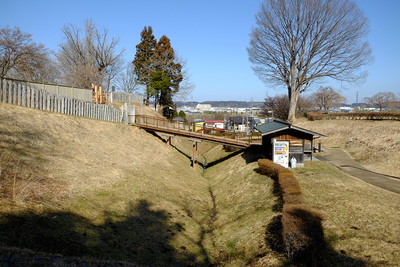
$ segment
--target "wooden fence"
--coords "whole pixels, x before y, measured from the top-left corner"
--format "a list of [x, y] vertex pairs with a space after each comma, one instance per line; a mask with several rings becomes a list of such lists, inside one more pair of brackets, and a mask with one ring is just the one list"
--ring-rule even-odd
[[50, 94], [58, 95], [62, 96], [90, 102], [92, 99], [92, 90], [90, 89], [78, 88], [70, 86], [59, 85], [31, 82], [19, 80], [9, 79], [10, 80], [14, 81], [34, 89], [40, 89], [45, 91], [49, 93]]
[[0, 102], [8, 103], [41, 110], [45, 110], [63, 114], [79, 116], [95, 119], [117, 122], [121, 122], [133, 124], [135, 117], [135, 108], [129, 103], [125, 103], [123, 107], [119, 109], [107, 105], [97, 104], [76, 99], [49, 93], [42, 89], [34, 88], [27, 83], [12, 80], [0, 79]]
[[107, 101], [112, 102], [121, 101], [128, 102], [132, 102], [142, 104], [143, 102], [143, 97], [144, 96], [135, 94], [122, 92], [108, 92], [107, 95]]

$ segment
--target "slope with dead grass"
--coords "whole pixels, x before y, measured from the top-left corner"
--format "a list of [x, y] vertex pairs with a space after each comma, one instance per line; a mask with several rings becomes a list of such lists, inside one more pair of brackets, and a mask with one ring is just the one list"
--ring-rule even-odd
[[383, 120], [379, 121], [365, 120], [329, 120], [307, 121], [303, 119], [296, 122], [296, 126], [311, 130], [325, 135], [328, 137], [317, 140], [322, 142], [322, 147], [340, 147], [349, 153], [359, 162], [367, 168], [373, 171], [395, 176], [400, 177], [400, 169], [396, 167], [400, 161], [400, 121], [395, 121]]
[[[274, 251], [267, 237], [277, 229], [270, 226], [277, 217], [277, 198], [273, 194], [273, 180], [257, 172], [258, 151], [225, 151], [223, 147], [204, 142], [199, 144], [200, 163], [205, 158], [208, 164], [205, 172], [200, 168], [194, 169], [189, 166], [193, 144], [186, 139], [174, 138], [172, 147], [167, 145], [158, 137], [131, 126], [57, 114], [0, 103], [0, 244], [20, 248], [30, 248], [33, 252], [22, 252], [31, 255], [31, 266], [44, 265], [41, 259], [55, 259], [42, 252], [80, 257], [67, 259], [83, 265], [81, 257], [91, 257], [108, 260], [107, 265], [128, 266], [132, 263], [177, 266], [218, 264], [222, 266], [282, 266], [285, 261], [280, 254]], [[332, 249], [327, 256], [327, 266], [371, 263], [381, 266], [394, 266], [398, 257], [397, 213], [399, 200], [397, 196], [389, 195], [356, 179], [349, 179], [334, 168], [327, 168], [321, 163], [313, 163], [298, 171], [300, 184], [307, 203], [321, 211], [325, 216], [326, 237]], [[335, 126], [320, 128], [321, 124], [298, 125], [328, 135], [332, 146], [351, 146], [342, 140], [346, 135], [341, 131], [336, 135]], [[6, 259], [16, 255], [13, 249], [2, 249], [0, 253], [7, 253]], [[40, 251], [40, 258], [34, 255], [35, 251]], [[111, 264], [110, 260], [125, 261]], [[371, 243], [370, 248], [363, 243]], [[327, 138], [323, 142], [328, 145]]]
[[213, 243], [213, 256], [225, 266], [277, 266], [282, 263], [282, 257], [273, 251], [268, 245], [266, 239], [267, 226], [270, 221], [275, 215], [273, 207], [276, 203], [276, 198], [273, 194], [273, 181], [267, 177], [262, 175], [258, 171], [258, 165], [256, 160], [258, 157], [257, 151], [248, 150], [233, 157], [227, 159], [210, 168], [205, 172], [205, 176], [210, 180], [210, 189], [213, 195], [215, 204], [215, 211], [213, 225], [214, 236]]
[[326, 251], [318, 266], [400, 266], [400, 238], [399, 225], [400, 195], [375, 187], [349, 175], [343, 173], [329, 163], [315, 161], [306, 163], [304, 168], [296, 168], [295, 172], [303, 192], [306, 202], [324, 215], [323, 223], [326, 240], [331, 248], [331, 251]]
[[149, 262], [178, 264], [187, 261], [207, 263], [208, 257], [202, 243], [205, 239], [203, 222], [207, 221], [212, 208], [208, 188], [208, 181], [190, 167], [188, 159], [172, 147], [166, 146], [159, 138], [131, 126], [39, 111], [0, 103], [0, 164], [1, 194], [0, 201], [1, 213], [0, 222], [1, 226], [0, 243], [8, 245], [54, 253], [62, 253], [73, 256], [90, 256], [108, 259], [124, 260], [141, 263]]

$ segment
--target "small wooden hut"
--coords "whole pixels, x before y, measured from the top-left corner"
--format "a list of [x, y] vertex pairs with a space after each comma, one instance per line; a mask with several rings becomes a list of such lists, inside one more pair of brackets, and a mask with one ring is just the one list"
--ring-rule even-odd
[[278, 120], [274, 120], [254, 127], [261, 133], [262, 137], [262, 143], [263, 149], [267, 158], [273, 160], [273, 152], [274, 148], [273, 145], [274, 141], [285, 141], [289, 142], [289, 159], [295, 158], [298, 166], [303, 166], [306, 158], [312, 160], [312, 154], [315, 147], [315, 138], [325, 137], [324, 135], [292, 125], [290, 123]]

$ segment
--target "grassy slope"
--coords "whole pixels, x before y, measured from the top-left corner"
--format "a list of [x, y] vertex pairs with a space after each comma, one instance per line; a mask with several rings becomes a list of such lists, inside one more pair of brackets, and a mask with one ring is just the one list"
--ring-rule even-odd
[[375, 187], [355, 178], [340, 172], [329, 163], [315, 161], [306, 163], [305, 168], [298, 168], [294, 170], [299, 181], [307, 203], [324, 215], [323, 223], [326, 240], [332, 248], [331, 253], [327, 253], [324, 258], [325, 262], [320, 262], [321, 266], [359, 266], [363, 264], [370, 266], [400, 266], [400, 238], [399, 225], [400, 195]]
[[[330, 120], [308, 121], [301, 119], [295, 125], [301, 127], [318, 132], [328, 137], [320, 139], [323, 146], [332, 147], [340, 147], [348, 152], [358, 161], [366, 167], [374, 171], [396, 176], [400, 178], [400, 169], [396, 167], [400, 161], [400, 151], [399, 147], [400, 133], [400, 121], [381, 121], [349, 120]], [[351, 138], [353, 142], [348, 142]]]
[[[247, 153], [232, 154], [222, 150], [221, 146], [216, 146], [204, 142], [199, 144], [200, 158], [205, 157], [209, 164], [205, 174], [198, 167], [195, 171], [188, 166], [192, 143], [184, 139], [174, 138], [173, 144], [178, 150], [167, 146], [159, 139], [143, 131], [130, 126], [56, 114], [8, 105], [0, 103], [0, 243], [40, 251], [127, 261], [141, 263], [152, 262], [177, 266], [191, 262], [206, 264], [211, 263], [220, 263], [224, 266], [281, 266], [282, 258], [269, 247], [267, 238], [271, 220], [277, 216], [272, 180], [258, 174], [256, 161]], [[394, 226], [398, 225], [397, 213], [400, 201], [398, 196], [387, 194], [356, 179], [350, 179], [325, 163], [312, 163], [298, 173], [307, 202], [321, 211], [326, 217], [324, 224], [328, 240], [333, 250], [326, 261], [343, 266], [350, 266], [355, 263], [371, 262], [379, 266], [395, 266], [399, 259], [398, 242], [398, 232]], [[318, 127], [298, 125], [326, 134]]]
[[[1, 229], [6, 229], [12, 225], [15, 231], [0, 233], [0, 243], [48, 252], [62, 253], [79, 256], [86, 255], [108, 259], [126, 260], [140, 262], [152, 261], [177, 263], [188, 260], [207, 262], [207, 256], [202, 246], [203, 228], [202, 223], [207, 220], [211, 206], [207, 180], [190, 168], [188, 159], [173, 148], [167, 146], [159, 139], [139, 129], [122, 124], [105, 122], [50, 113], [0, 103], [0, 148], [1, 187], [0, 210], [3, 215], [0, 219]], [[38, 236], [48, 234], [48, 240]], [[45, 231], [54, 227], [54, 231]]]
[[[399, 266], [400, 258], [400, 234], [398, 225], [400, 205], [400, 196], [396, 194], [374, 187], [348, 175], [338, 172], [337, 169], [328, 164], [321, 162], [311, 162], [302, 169], [296, 169], [306, 200], [326, 215], [324, 226], [327, 239], [335, 250], [341, 252], [342, 256], [346, 255], [362, 260], [375, 266]], [[324, 134], [328, 137], [321, 139], [323, 147], [339, 147], [345, 150], [364, 166], [374, 171], [400, 177], [400, 169], [396, 167], [400, 161], [400, 121], [362, 121], [344, 120], [332, 121], [328, 120], [314, 121], [299, 120], [296, 125], [308, 129]]]
[[210, 168], [206, 171], [205, 176], [210, 179], [211, 189], [215, 198], [215, 204], [216, 212], [215, 221], [214, 256], [227, 266], [246, 266], [250, 264], [254, 266], [278, 266], [281, 262], [281, 258], [269, 248], [266, 242], [266, 232], [267, 226], [271, 219], [276, 215], [273, 209], [276, 199], [272, 194], [273, 181], [267, 177], [257, 173], [258, 165], [250, 151], [247, 151], [224, 161]]

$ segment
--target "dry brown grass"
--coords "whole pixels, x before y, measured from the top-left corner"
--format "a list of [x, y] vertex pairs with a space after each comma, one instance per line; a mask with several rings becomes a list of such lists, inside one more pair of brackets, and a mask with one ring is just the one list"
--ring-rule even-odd
[[[203, 232], [202, 222], [206, 220], [212, 207], [208, 187], [208, 181], [190, 167], [190, 161], [172, 147], [166, 146], [161, 140], [142, 130], [131, 126], [51, 113], [0, 103], [0, 165], [1, 192], [0, 205], [1, 209], [0, 222], [3, 226], [9, 223], [8, 216], [15, 218], [25, 217], [34, 218], [36, 213], [47, 218], [51, 214], [62, 212], [63, 215], [53, 215], [59, 218], [71, 218], [64, 213], [72, 214], [84, 222], [79, 227], [92, 242], [93, 252], [101, 243], [98, 237], [109, 225], [111, 230], [132, 220], [132, 225], [148, 220], [166, 229], [158, 229], [163, 232], [159, 242], [157, 236], [149, 235], [150, 241], [142, 243], [158, 248], [157, 242], [164, 243], [168, 255], [177, 261], [189, 258], [199, 262], [207, 262], [207, 256], [201, 244]], [[28, 229], [20, 230], [22, 235], [13, 242], [11, 237], [4, 237], [0, 243], [10, 242], [10, 245], [28, 244]], [[145, 256], [137, 256], [129, 259], [127, 253], [118, 256], [122, 260], [143, 260]], [[113, 257], [113, 251], [92, 256]], [[123, 227], [122, 235], [130, 236], [129, 227]], [[176, 248], [178, 256], [169, 252], [170, 247]], [[140, 235], [131, 237], [137, 241]], [[43, 244], [43, 251], [48, 246]]]
[[216, 216], [214, 224], [214, 251], [213, 256], [225, 266], [246, 266], [252, 264], [255, 266], [279, 266], [282, 262], [281, 256], [274, 252], [267, 246], [265, 235], [269, 221], [275, 216], [273, 209], [276, 199], [272, 192], [273, 184], [272, 180], [256, 171], [258, 167], [257, 161], [253, 161], [251, 153], [247, 152], [246, 153], [230, 158], [210, 168], [206, 171], [205, 175], [210, 181], [210, 187], [215, 197], [216, 207]]
[[[394, 121], [346, 120], [327, 120], [309, 121], [303, 119], [296, 121], [296, 126], [302, 127], [328, 136], [319, 140], [322, 142], [322, 147], [340, 147], [349, 153], [359, 162], [367, 168], [373, 171], [395, 176], [400, 177], [400, 168], [397, 167], [400, 160], [400, 121]], [[351, 138], [352, 142], [348, 142]]]
[[[282, 266], [284, 260], [281, 255], [273, 251], [266, 239], [271, 221], [277, 217], [273, 207], [277, 204], [273, 191], [273, 181], [259, 173], [257, 164], [249, 153], [234, 153], [225, 151], [219, 146], [204, 142], [199, 144], [200, 163], [205, 156], [209, 165], [204, 175], [201, 168], [194, 170], [189, 166], [193, 144], [185, 139], [175, 138], [172, 142], [175, 147], [168, 147], [161, 139], [132, 126], [44, 112], [0, 103], [0, 244], [74, 256], [85, 256], [141, 263], [155, 263], [174, 266], [197, 263], [201, 266], [214, 263], [224, 266]], [[383, 266], [393, 266], [398, 257], [398, 230], [397, 225], [398, 197], [387, 193], [342, 174], [334, 168], [327, 167], [321, 162], [299, 170], [301, 188], [307, 204], [318, 209], [326, 218], [324, 224], [330, 243], [336, 252], [343, 251], [350, 257], [359, 258]], [[340, 131], [341, 137], [333, 137], [335, 127], [327, 127], [331, 132], [331, 136], [323, 141], [325, 145], [340, 146], [352, 144], [340, 143], [345, 135]], [[313, 121], [314, 125], [298, 125], [329, 135]]]
[[339, 255], [332, 257], [327, 257], [321, 262], [321, 266], [338, 266], [339, 262], [343, 266], [357, 266], [351, 261], [344, 261], [343, 257], [349, 257], [360, 261], [359, 265], [363, 262], [368, 266], [400, 266], [400, 238], [399, 223], [400, 195], [375, 187], [341, 172], [329, 163], [313, 161], [315, 162], [306, 162], [305, 168], [294, 169], [307, 203], [325, 216], [323, 222], [325, 237], [329, 244]]

